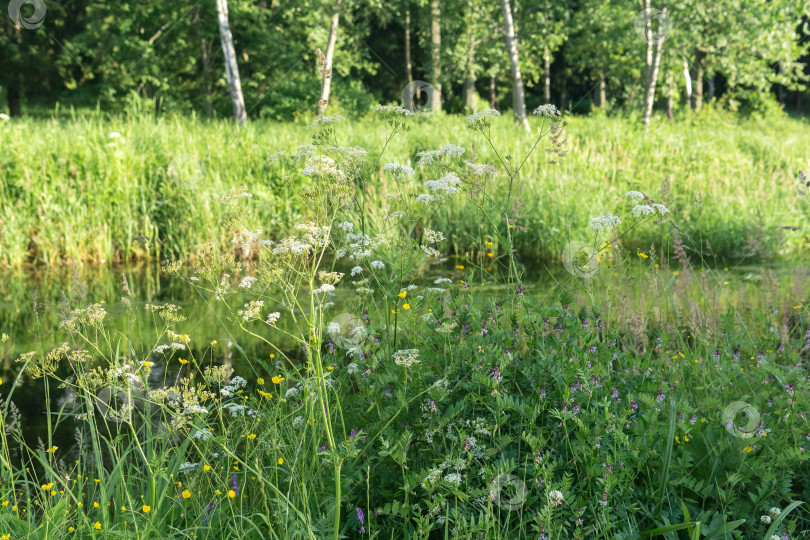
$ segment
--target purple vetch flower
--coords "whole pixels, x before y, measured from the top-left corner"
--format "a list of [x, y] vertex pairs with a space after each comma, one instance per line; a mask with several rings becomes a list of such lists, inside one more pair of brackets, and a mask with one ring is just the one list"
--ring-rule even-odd
[[361, 508], [357, 506], [356, 511], [356, 516], [357, 520], [361, 526], [358, 532], [362, 534], [366, 532], [364, 525], [364, 514]]
[[658, 403], [659, 403], [663, 402], [666, 397], [666, 394], [662, 392], [662, 391], [659, 387], [657, 397], [656, 399]]
[[202, 525], [207, 526], [209, 522], [211, 516], [217, 505], [217, 501], [212, 501], [205, 509], [203, 513], [202, 520]]
[[233, 475], [232, 478], [232, 483], [233, 489], [236, 495], [239, 495], [239, 487], [238, 489], [237, 479], [236, 475]]
[[712, 354], [712, 356], [716, 362], [720, 360], [720, 353], [719, 349], [715, 349]]

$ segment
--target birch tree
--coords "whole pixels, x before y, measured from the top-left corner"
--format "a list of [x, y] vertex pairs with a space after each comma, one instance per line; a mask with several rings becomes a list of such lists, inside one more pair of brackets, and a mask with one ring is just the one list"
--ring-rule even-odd
[[433, 112], [438, 112], [442, 110], [441, 85], [441, 13], [439, 0], [430, 0], [430, 44], [432, 80], [430, 82], [435, 91], [431, 99]]
[[[317, 111], [318, 116], [323, 116], [327, 108], [330, 93], [332, 76], [332, 66], [335, 47], [339, 21], [339, 13], [336, 9], [332, 16], [325, 58], [325, 64], [322, 68], [322, 77], [323, 79], [321, 93]], [[334, 7], [339, 7], [339, 1]]]
[[231, 99], [233, 106], [234, 116], [237, 122], [241, 124], [246, 120], [246, 112], [237, 63], [235, 50], [233, 45], [233, 41], [229, 25], [227, 0], [217, 0], [217, 7], [220, 35], [225, 63], [226, 77]]
[[502, 0], [502, 5], [504, 17], [504, 26], [507, 51], [510, 60], [514, 94], [514, 110], [516, 122], [521, 124], [527, 132], [531, 131], [526, 113], [525, 98], [522, 78], [520, 68], [517, 39], [515, 32], [511, 8], [509, 0]]
[[650, 16], [650, 0], [645, 0], [647, 15], [646, 23], [647, 49], [645, 72], [645, 89], [643, 107], [642, 121], [645, 126], [649, 125], [655, 98], [655, 91], [661, 60], [663, 45], [666, 38], [666, 32], [664, 28], [666, 17], [666, 7], [662, 10], [660, 15], [658, 32], [654, 34], [652, 31], [652, 19]]

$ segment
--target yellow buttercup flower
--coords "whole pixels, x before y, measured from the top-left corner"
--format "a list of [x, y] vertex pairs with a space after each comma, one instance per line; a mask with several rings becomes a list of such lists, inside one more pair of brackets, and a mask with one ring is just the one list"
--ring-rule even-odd
[[247, 438], [251, 440], [253, 440], [258, 436], [254, 433], [252, 433], [248, 435]]
[[403, 291], [399, 293], [398, 294], [397, 296], [404, 299], [406, 297], [407, 293], [407, 291]]
[[228, 497], [232, 499], [236, 497], [236, 494], [234, 490], [229, 490], [228, 493]]
[[262, 385], [266, 384], [263, 378], [258, 378], [257, 380], [257, 384]]
[[103, 527], [102, 526], [100, 522], [98, 520], [94, 525], [94, 529], [99, 530]]
[[456, 265], [456, 269], [462, 270], [464, 269], [464, 265]]
[[9, 540], [10, 536], [10, 533], [0, 536], [0, 539], [3, 540]]
[[42, 485], [42, 489], [47, 491], [52, 489], [53, 485], [54, 487], [54, 482], [50, 482], [50, 483]]
[[272, 393], [267, 392], [260, 390], [258, 390], [258, 391], [262, 397], [267, 398], [267, 399], [272, 398]]
[[58, 447], [57, 446], [53, 446], [45, 451], [48, 453], [54, 453], [57, 451]]
[[181, 494], [181, 495], [183, 499], [187, 499], [191, 497], [191, 492], [188, 490], [184, 490]]
[[207, 464], [206, 463], [203, 467], [203, 470], [206, 471], [210, 471], [211, 469], [211, 467]]
[[277, 461], [278, 465], [283, 465], [284, 463], [284, 459], [279, 457]]
[[9, 503], [9, 501], [2, 501], [4, 502], [0, 503], [3, 507], [7, 506]]
[[145, 513], [149, 513], [151, 511], [151, 507], [147, 505], [145, 505], [142, 507], [142, 511]]
[[73, 532], [75, 531], [74, 527], [70, 526], [72, 527], [68, 527], [68, 532]]
[[406, 303], [402, 305], [403, 309], [408, 310], [410, 309], [410, 305]]
[[274, 384], [278, 384], [283, 381], [286, 380], [282, 377], [278, 376], [274, 376], [272, 379], [272, 381]]
[[183, 365], [184, 365], [190, 362], [189, 361], [185, 359], [181, 358], [178, 358], [179, 362]]
[[99, 508], [100, 506], [98, 502], [94, 502], [93, 505], [94, 508]]

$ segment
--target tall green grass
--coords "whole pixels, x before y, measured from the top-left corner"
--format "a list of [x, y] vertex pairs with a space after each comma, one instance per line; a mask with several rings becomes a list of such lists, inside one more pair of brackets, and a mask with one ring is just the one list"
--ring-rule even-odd
[[[285, 123], [257, 120], [239, 128], [228, 122], [206, 122], [184, 117], [153, 118], [145, 115], [110, 116], [83, 112], [43, 119], [24, 119], [0, 123], [0, 143], [4, 149], [0, 169], [0, 265], [55, 264], [70, 258], [96, 262], [186, 255], [202, 242], [210, 240], [223, 212], [213, 201], [213, 195], [242, 184], [264, 204], [251, 211], [267, 232], [283, 229], [302, 217], [302, 206], [280, 176], [278, 165], [266, 159], [280, 149], [293, 149], [312, 134], [308, 118]], [[647, 132], [626, 118], [598, 116], [568, 118], [566, 156], [560, 164], [550, 165], [541, 158], [528, 162], [522, 172], [515, 243], [522, 255], [540, 259], [558, 259], [569, 230], [573, 240], [589, 241], [588, 218], [606, 213], [630, 190], [641, 190], [660, 199], [662, 182], [668, 181], [673, 221], [703, 250], [719, 258], [740, 259], [752, 253], [748, 239], [759, 239], [765, 249], [756, 251], [759, 257], [796, 257], [808, 244], [800, 229], [807, 224], [810, 207], [797, 192], [797, 174], [810, 163], [806, 122], [787, 118], [746, 120], [731, 126], [707, 108], [702, 114], [669, 122], [659, 119]], [[453, 143], [463, 146], [481, 162], [496, 163], [490, 148], [472, 145], [473, 133], [465, 129], [462, 117], [418, 117], [413, 130], [386, 151], [387, 160], [416, 164], [415, 153]], [[455, 240], [455, 250], [465, 251], [465, 234], [479, 228], [474, 214], [461, 200], [439, 211], [439, 223]], [[360, 145], [373, 153], [379, 150], [381, 129], [367, 116], [339, 124], [338, 139], [343, 146]], [[515, 155], [525, 155], [535, 138], [516, 129], [507, 118], [499, 118], [492, 130], [496, 143]], [[630, 246], [646, 250], [656, 237], [650, 228], [637, 230], [624, 241]], [[381, 214], [389, 181], [381, 175], [368, 190], [379, 199], [373, 210]], [[175, 175], [168, 170], [173, 157], [187, 163]], [[137, 242], [139, 235], [162, 242]], [[800, 226], [799, 231], [785, 231], [782, 226]]]

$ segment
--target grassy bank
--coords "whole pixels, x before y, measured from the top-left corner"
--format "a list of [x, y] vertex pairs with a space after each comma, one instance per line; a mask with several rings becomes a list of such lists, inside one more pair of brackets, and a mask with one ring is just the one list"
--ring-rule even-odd
[[[0, 264], [13, 267], [27, 262], [57, 264], [69, 257], [95, 262], [186, 255], [202, 242], [211, 240], [224, 212], [213, 200], [213, 195], [243, 184], [263, 204], [252, 207], [250, 216], [272, 237], [305, 215], [295, 190], [283, 178], [278, 164], [266, 159], [275, 152], [309, 143], [313, 132], [308, 119], [285, 123], [255, 121], [240, 129], [226, 122], [205, 123], [189, 118], [106, 117], [86, 113], [70, 117], [2, 122], [0, 131], [3, 154], [0, 172]], [[587, 218], [608, 213], [629, 189], [641, 191], [668, 202], [672, 219], [686, 234], [692, 248], [720, 258], [738, 259], [754, 253], [756, 257], [794, 257], [807, 246], [806, 228], [810, 207], [796, 192], [798, 172], [810, 162], [806, 123], [785, 118], [728, 123], [707, 108], [701, 116], [654, 123], [648, 134], [628, 119], [607, 117], [570, 117], [567, 128], [567, 154], [560, 164], [549, 165], [542, 156], [527, 163], [519, 176], [523, 181], [515, 225], [515, 246], [524, 256], [557, 261], [567, 240], [591, 241]], [[461, 117], [417, 118], [412, 130], [386, 149], [381, 163], [393, 161], [414, 166], [417, 152], [436, 149], [450, 142], [466, 148], [470, 156], [473, 137]], [[437, 212], [436, 223], [454, 239], [453, 251], [469, 250], [468, 234], [477, 232], [479, 221], [469, 204], [459, 199]], [[382, 128], [367, 117], [340, 123], [336, 139], [344, 146], [360, 145], [375, 157], [380, 150]], [[493, 140], [507, 152], [523, 156], [536, 139], [516, 130], [508, 119], [501, 117], [492, 125]], [[381, 215], [386, 204], [381, 194], [390, 188], [391, 179], [376, 174], [366, 188], [374, 213]], [[640, 228], [622, 240], [629, 249], [647, 249], [656, 238], [650, 228]], [[479, 139], [474, 150], [480, 162], [498, 164], [494, 154]], [[797, 226], [799, 231], [786, 231], [782, 226]]]
[[[0, 535], [34, 538], [360, 538], [469, 539], [555, 538], [636, 539], [658, 536], [797, 540], [807, 528], [808, 473], [807, 358], [810, 330], [803, 268], [788, 287], [764, 270], [755, 302], [734, 302], [732, 274], [697, 263], [686, 256], [688, 238], [660, 216], [688, 216], [696, 204], [677, 210], [633, 193], [598, 211], [591, 243], [566, 256], [566, 271], [552, 292], [540, 295], [525, 289], [512, 240], [520, 224], [508, 224], [517, 168], [506, 166], [504, 200], [501, 184], [487, 181], [493, 170], [464, 164], [458, 146], [425, 156], [424, 172], [390, 166], [392, 218], [375, 219], [384, 212], [373, 186], [379, 174], [352, 148], [280, 158], [290, 195], [274, 194], [275, 204], [300, 202], [307, 215], [273, 242], [255, 231], [270, 212], [261, 196], [271, 189], [258, 186], [253, 198], [239, 188], [219, 199], [227, 228], [211, 225], [213, 244], [200, 248], [190, 265], [166, 260], [161, 271], [207, 306], [182, 304], [126, 282], [106, 297], [90, 297], [78, 274], [58, 303], [37, 305], [30, 332], [54, 338], [29, 342], [0, 386]], [[30, 380], [43, 386], [45, 429], [36, 443], [26, 434], [16, 392]], [[411, 118], [402, 110], [380, 111], [392, 148], [399, 147]], [[635, 253], [619, 240], [647, 234], [672, 249], [674, 265], [653, 250]], [[322, 124], [316, 130], [318, 141], [332, 144], [346, 124]], [[446, 268], [448, 252], [467, 241], [477, 250]], [[191, 311], [206, 311], [224, 327], [194, 326]], [[487, 117], [474, 124], [478, 143], [494, 142]], [[560, 127], [556, 111], [545, 109], [542, 124]], [[456, 220], [477, 224], [468, 237]], [[22, 338], [1, 333], [0, 347]], [[566, 233], [547, 236], [562, 246]], [[499, 143], [498, 161], [510, 163]]]

